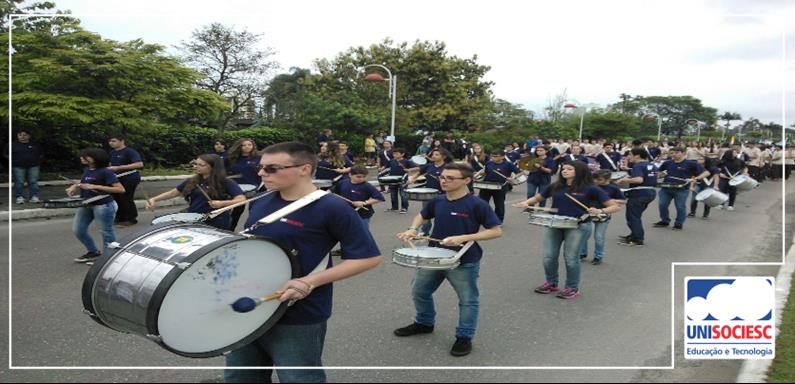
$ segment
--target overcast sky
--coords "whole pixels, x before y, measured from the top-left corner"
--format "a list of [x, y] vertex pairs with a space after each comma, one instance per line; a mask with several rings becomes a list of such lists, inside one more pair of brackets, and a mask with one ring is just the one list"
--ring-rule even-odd
[[58, 9], [69, 10], [78, 16], [85, 28], [115, 40], [138, 39], [171, 47], [190, 37], [192, 31], [213, 21], [264, 35], [261, 46], [273, 48], [283, 72], [292, 67], [312, 68], [314, 58], [331, 58], [353, 46], [368, 46], [389, 37], [396, 41], [435, 40], [446, 42], [449, 54], [462, 57], [478, 56], [478, 63], [492, 67], [486, 78], [494, 83], [493, 90], [496, 97], [520, 104], [540, 115], [551, 98], [565, 90], [570, 98], [580, 103], [604, 105], [617, 102], [619, 94], [642, 95], [692, 95], [720, 112], [739, 112], [744, 119], [754, 117], [766, 122], [782, 123], [784, 104], [782, 95], [786, 88], [786, 126], [793, 125], [795, 95], [792, 91], [795, 71], [795, 1], [736, 0], [732, 1], [620, 1], [598, 0], [536, 1], [404, 0], [399, 2], [287, 0], [189, 0], [54, 0]]

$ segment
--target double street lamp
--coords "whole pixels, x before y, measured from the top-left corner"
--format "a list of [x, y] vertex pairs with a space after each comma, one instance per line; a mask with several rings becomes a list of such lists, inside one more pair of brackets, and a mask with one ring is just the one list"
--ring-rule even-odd
[[660, 142], [661, 138], [661, 129], [662, 119], [660, 115], [656, 113], [648, 113], [642, 117], [647, 120], [657, 120], [658, 124], [658, 131], [657, 142]]
[[[579, 127], [579, 141], [582, 141], [583, 126], [585, 109], [581, 110], [581, 115]], [[563, 108], [575, 110], [579, 107], [577, 105], [570, 101], [563, 103]]]
[[701, 127], [702, 125], [706, 125], [707, 124], [695, 118], [691, 118], [686, 121], [687, 124], [691, 126], [696, 125], [697, 127], [697, 141], [700, 141], [700, 133]]
[[370, 67], [378, 67], [386, 71], [389, 77], [385, 78], [380, 74], [376, 72], [366, 75], [364, 80], [369, 81], [389, 81], [389, 86], [388, 95], [392, 97], [391, 126], [390, 135], [394, 141], [395, 135], [395, 122], [396, 100], [396, 76], [393, 76], [390, 70], [385, 66], [378, 64], [371, 64], [363, 67], [365, 70]]

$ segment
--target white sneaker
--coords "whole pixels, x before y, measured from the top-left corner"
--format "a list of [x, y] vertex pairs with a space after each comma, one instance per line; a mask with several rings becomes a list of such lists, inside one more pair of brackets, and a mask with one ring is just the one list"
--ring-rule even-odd
[[725, 206], [722, 204], [718, 206], [717, 205], [717, 209], [723, 210], [724, 208], [725, 210]]
[[37, 204], [42, 202], [40, 200], [37, 196], [33, 196], [29, 201], [31, 203]]
[[17, 197], [16, 200], [16, 204], [24, 204], [25, 202], [25, 201], [24, 197]]
[[727, 209], [729, 211], [733, 211], [735, 210], [733, 206], [728, 206]]

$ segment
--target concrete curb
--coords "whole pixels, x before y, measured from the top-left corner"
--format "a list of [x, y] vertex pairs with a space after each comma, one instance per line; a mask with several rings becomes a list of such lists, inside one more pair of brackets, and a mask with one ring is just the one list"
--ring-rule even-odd
[[[11, 219], [15, 221], [31, 219], [56, 217], [71, 216], [75, 214], [76, 208], [63, 208], [53, 209], [35, 208], [37, 209], [11, 210]], [[166, 207], [187, 205], [187, 203], [183, 198], [175, 198], [158, 202], [158, 207]], [[0, 222], [9, 221], [9, 211], [0, 211]], [[146, 201], [144, 200], [136, 200], [135, 202], [138, 209], [144, 209]]]
[[[194, 176], [190, 174], [186, 175], [166, 176], [148, 176], [140, 178], [143, 181], [154, 181], [177, 180], [182, 180]], [[49, 181], [42, 181], [38, 182], [38, 186], [64, 186], [72, 184], [72, 182], [65, 180], [53, 180]], [[0, 183], [0, 188], [9, 188], [11, 185], [8, 183]]]
[[[776, 335], [779, 335], [783, 316], [782, 316], [784, 308], [787, 302], [792, 282], [792, 276], [795, 271], [795, 245], [792, 245], [786, 255], [785, 262], [780, 268], [778, 276], [776, 278], [776, 305], [775, 310], [778, 315], [776, 317]], [[763, 360], [744, 360], [736, 380], [737, 383], [763, 383], [767, 382], [767, 375], [774, 359], [765, 359]]]

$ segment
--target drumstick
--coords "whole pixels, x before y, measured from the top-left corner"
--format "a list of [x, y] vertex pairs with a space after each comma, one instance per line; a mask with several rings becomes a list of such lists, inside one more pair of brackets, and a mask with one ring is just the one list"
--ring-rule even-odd
[[[352, 205], [354, 205], [354, 203], [353, 201], [346, 198], [338, 194], [334, 193], [334, 196], [336, 196], [344, 200]], [[357, 211], [365, 207], [356, 207], [355, 210], [357, 210]], [[370, 205], [368, 204], [367, 204], [365, 205]]]
[[588, 211], [589, 207], [584, 204], [569, 194], [568, 193], [564, 193], [566, 197], [567, 197], [573, 201], [581, 207], [587, 211]]
[[208, 204], [212, 200], [211, 198], [204, 190], [200, 185], [197, 185], [197, 187], [202, 194], [204, 195], [207, 200]]
[[[442, 240], [426, 236], [415, 236], [414, 239], [425, 240], [430, 241], [434, 241], [440, 243], [444, 241]], [[460, 247], [464, 245], [458, 245]]]
[[673, 176], [666, 176], [668, 177], [672, 179], [674, 179], [688, 182], [691, 180], [687, 179], [681, 178]]
[[244, 175], [240, 174], [234, 174], [236, 175], [227, 176], [227, 178], [232, 179], [240, 178]]
[[559, 212], [557, 208], [550, 208], [533, 206], [529, 206], [526, 210], [533, 210], [549, 212], [555, 213]]
[[275, 190], [271, 190], [266, 193], [252, 197], [252, 198], [230, 205], [226, 207], [217, 209], [208, 213], [208, 218], [213, 218], [224, 212], [246, 204], [250, 202], [264, 197], [277, 191]]
[[[150, 200], [150, 196], [148, 194], [142, 186], [142, 184], [140, 187], [141, 191], [144, 196], [146, 201], [148, 202]], [[154, 207], [152, 207], [151, 212], [154, 212]]]
[[277, 292], [264, 296], [260, 298], [256, 299], [245, 297], [240, 298], [234, 302], [231, 306], [234, 311], [240, 313], [245, 313], [249, 312], [253, 310], [262, 303], [274, 300], [280, 298], [282, 294]]

